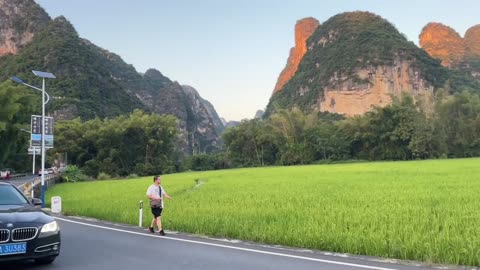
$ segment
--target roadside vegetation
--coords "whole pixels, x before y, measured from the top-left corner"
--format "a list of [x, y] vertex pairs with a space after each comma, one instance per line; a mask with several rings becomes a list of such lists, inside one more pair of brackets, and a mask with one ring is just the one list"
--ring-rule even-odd
[[[439, 160], [321, 165], [257, 168], [194, 172], [166, 175], [162, 178], [164, 187], [172, 197], [173, 201], [167, 201], [164, 213], [164, 225], [166, 229], [205, 235], [238, 239], [329, 251], [440, 263], [480, 266], [480, 201], [477, 196], [480, 192], [480, 159], [456, 159], [452, 160]], [[151, 220], [145, 191], [152, 182], [152, 177], [124, 180], [110, 180], [57, 185], [48, 190], [48, 198], [59, 195], [63, 198], [63, 209], [66, 214], [84, 216], [124, 223], [138, 224], [138, 202], [143, 199], [145, 207], [144, 226]]]

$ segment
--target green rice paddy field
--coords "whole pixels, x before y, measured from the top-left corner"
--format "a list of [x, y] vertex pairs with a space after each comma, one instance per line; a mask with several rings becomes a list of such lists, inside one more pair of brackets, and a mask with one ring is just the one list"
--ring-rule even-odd
[[[207, 235], [322, 250], [439, 263], [480, 266], [480, 159], [457, 159], [402, 162], [388, 162], [238, 169], [206, 172], [190, 172], [162, 176], [162, 186], [174, 198], [165, 202], [163, 221], [165, 229]], [[141, 199], [146, 204], [144, 224], [149, 224], [151, 217], [145, 192], [152, 181], [152, 177], [138, 179], [101, 181], [70, 184], [59, 184], [48, 190], [47, 198], [58, 195], [62, 197], [64, 214], [85, 216], [122, 223], [138, 224], [138, 204]]]

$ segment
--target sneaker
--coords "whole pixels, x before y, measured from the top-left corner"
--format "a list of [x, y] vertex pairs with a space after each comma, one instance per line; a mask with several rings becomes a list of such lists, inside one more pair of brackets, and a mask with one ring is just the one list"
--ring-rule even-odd
[[159, 231], [159, 233], [161, 236], [165, 236], [166, 234], [163, 229]]
[[149, 227], [149, 231], [152, 233], [154, 233], [154, 228], [153, 227]]

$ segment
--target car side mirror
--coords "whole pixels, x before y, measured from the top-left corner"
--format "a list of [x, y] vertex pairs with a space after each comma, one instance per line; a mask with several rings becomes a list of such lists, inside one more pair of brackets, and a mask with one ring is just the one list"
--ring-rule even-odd
[[41, 200], [37, 198], [32, 198], [32, 200], [31, 200], [33, 205], [37, 206], [42, 205], [42, 200]]

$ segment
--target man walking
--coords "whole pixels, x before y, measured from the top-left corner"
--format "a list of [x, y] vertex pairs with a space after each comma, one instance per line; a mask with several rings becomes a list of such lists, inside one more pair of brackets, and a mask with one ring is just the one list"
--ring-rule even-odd
[[160, 176], [155, 176], [153, 180], [155, 182], [148, 189], [146, 194], [150, 200], [150, 204], [152, 213], [154, 217], [149, 228], [150, 232], [154, 233], [154, 225], [156, 224], [159, 230], [159, 234], [163, 236], [166, 235], [162, 227], [161, 218], [161, 214], [163, 210], [164, 205], [163, 198], [172, 199], [165, 191], [161, 185], [161, 180]]

